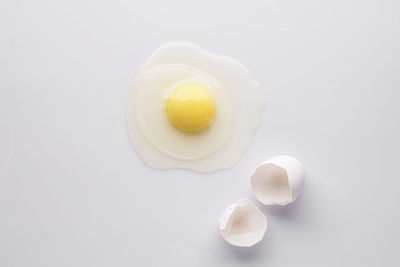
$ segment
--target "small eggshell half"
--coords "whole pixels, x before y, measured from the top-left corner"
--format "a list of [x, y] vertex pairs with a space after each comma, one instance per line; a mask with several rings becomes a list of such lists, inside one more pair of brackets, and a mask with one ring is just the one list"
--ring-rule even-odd
[[296, 200], [298, 196], [299, 196], [303, 186], [305, 178], [304, 169], [300, 161], [293, 157], [284, 155], [274, 157], [260, 164], [255, 171], [251, 178], [251, 188], [256, 198], [265, 205], [286, 205]]
[[247, 199], [239, 199], [237, 203], [233, 204], [223, 211], [219, 219], [219, 226], [221, 234], [226, 241], [232, 245], [242, 247], [250, 247], [262, 240], [267, 228], [267, 218], [257, 207], [254, 203]]

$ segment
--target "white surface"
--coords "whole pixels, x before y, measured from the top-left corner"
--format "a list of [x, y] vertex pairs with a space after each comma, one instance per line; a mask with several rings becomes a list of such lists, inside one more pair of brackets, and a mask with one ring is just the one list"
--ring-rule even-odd
[[[399, 191], [400, 183], [398, 166], [400, 143], [399, 137], [400, 1], [390, 1], [181, 1], [54, 1], [2, 0], [0, 7], [0, 267], [105, 266], [396, 266], [400, 264], [398, 249], [400, 241]], [[210, 51], [239, 59], [251, 70], [266, 90], [268, 101], [262, 124], [249, 149], [238, 164], [229, 170], [207, 175], [182, 170], [154, 171], [141, 162], [130, 146], [125, 127], [125, 105], [135, 74], [145, 59], [158, 45], [171, 40], [191, 41]], [[269, 228], [263, 241], [249, 249], [231, 247], [218, 234], [218, 216], [223, 209], [238, 198], [251, 197], [248, 178], [259, 162], [278, 154], [290, 154], [300, 159], [306, 168], [306, 182], [302, 194], [296, 202], [283, 208], [267, 208]]]

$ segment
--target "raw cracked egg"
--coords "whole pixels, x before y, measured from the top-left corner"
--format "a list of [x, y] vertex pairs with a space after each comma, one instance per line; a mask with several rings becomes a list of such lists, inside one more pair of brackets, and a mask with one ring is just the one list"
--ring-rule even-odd
[[256, 198], [265, 205], [286, 205], [296, 200], [300, 194], [305, 180], [304, 168], [300, 161], [293, 157], [284, 155], [274, 157], [260, 164], [255, 171], [251, 178], [251, 188]]
[[267, 229], [267, 218], [257, 207], [254, 203], [247, 199], [239, 199], [238, 202], [233, 204], [224, 210], [219, 219], [219, 226], [221, 234], [226, 241], [234, 246], [247, 247], [252, 246], [262, 240]]
[[151, 167], [163, 169], [174, 168], [184, 168], [204, 172], [212, 172], [219, 169], [229, 168], [237, 162], [249, 144], [252, 136], [258, 127], [265, 100], [263, 93], [249, 71], [238, 61], [226, 57], [215, 55], [205, 51], [193, 44], [185, 42], [174, 42], [165, 44], [155, 51], [146, 61], [136, 77], [135, 82], [127, 103], [127, 126], [130, 140], [133, 147], [144, 162]]

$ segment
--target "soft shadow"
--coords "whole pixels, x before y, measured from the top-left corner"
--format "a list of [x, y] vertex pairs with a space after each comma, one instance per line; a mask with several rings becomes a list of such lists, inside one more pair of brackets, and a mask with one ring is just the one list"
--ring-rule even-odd
[[285, 206], [262, 206], [261, 209], [264, 213], [266, 213], [271, 216], [278, 217], [282, 219], [285, 219], [290, 220], [295, 218], [300, 213], [299, 210], [301, 210], [303, 199], [304, 198], [300, 195], [296, 201]]
[[267, 234], [268, 236], [268, 230], [265, 237], [258, 243], [251, 247], [237, 247], [232, 245], [228, 243], [220, 236], [216, 236], [214, 242], [215, 246], [214, 250], [219, 258], [226, 263], [233, 262], [241, 262], [245, 263], [254, 262], [258, 262], [261, 256], [264, 258], [268, 252], [268, 248], [269, 244]]

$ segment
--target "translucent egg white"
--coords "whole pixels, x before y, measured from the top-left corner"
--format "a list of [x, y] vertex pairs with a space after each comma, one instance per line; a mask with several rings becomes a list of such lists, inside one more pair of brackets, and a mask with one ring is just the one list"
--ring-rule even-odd
[[[235, 60], [207, 52], [193, 44], [185, 42], [174, 42], [165, 44], [155, 51], [144, 64], [136, 77], [135, 82], [128, 100], [126, 112], [128, 134], [132, 145], [142, 160], [149, 166], [160, 169], [179, 168], [189, 169], [201, 172], [212, 172], [216, 170], [228, 168], [235, 164], [247, 148], [255, 131], [259, 124], [265, 101], [263, 92], [251, 74], [242, 64]], [[214, 118], [210, 125], [198, 132], [190, 133], [178, 129], [169, 121], [166, 109], [168, 99], [175, 88], [186, 83], [194, 83], [200, 85], [206, 89], [213, 95], [216, 105], [216, 110]]]

